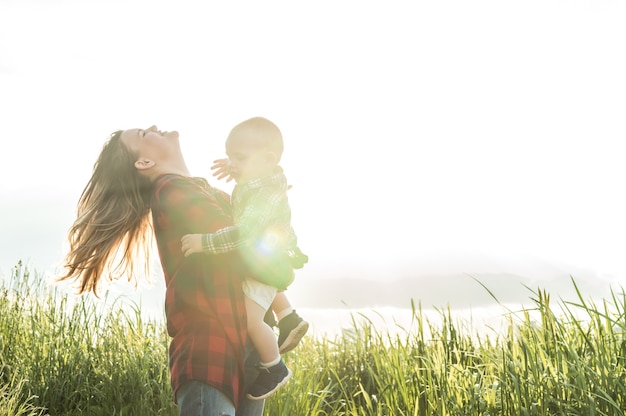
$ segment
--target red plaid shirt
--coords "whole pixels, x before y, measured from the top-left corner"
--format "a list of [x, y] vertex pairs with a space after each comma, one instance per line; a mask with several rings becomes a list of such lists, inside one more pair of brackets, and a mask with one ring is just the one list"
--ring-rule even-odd
[[227, 194], [210, 186], [205, 179], [170, 175], [161, 176], [156, 183], [151, 205], [155, 235], [166, 283], [165, 308], [168, 334], [172, 338], [169, 350], [169, 361], [172, 387], [175, 395], [178, 388], [187, 381], [194, 380], [205, 382], [221, 391], [237, 405], [243, 391], [245, 344], [247, 335], [245, 306], [241, 285], [243, 270], [236, 252], [217, 255], [196, 255], [185, 258], [181, 251], [181, 236], [192, 233], [211, 233], [232, 224], [229, 199]]

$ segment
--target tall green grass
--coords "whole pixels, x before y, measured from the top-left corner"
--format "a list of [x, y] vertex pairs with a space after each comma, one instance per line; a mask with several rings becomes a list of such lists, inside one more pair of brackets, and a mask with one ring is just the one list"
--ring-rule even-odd
[[5, 413], [13, 415], [40, 414], [35, 411], [42, 408], [51, 415], [167, 415], [176, 413], [172, 402], [167, 364], [167, 339], [163, 325], [141, 321], [139, 310], [119, 307], [104, 308], [86, 296], [77, 297], [59, 293], [57, 288], [48, 286], [40, 276], [33, 275], [21, 263], [13, 269], [11, 278], [0, 290], [0, 385], [4, 384], [6, 393], [0, 399], [0, 409], [4, 408], [6, 403], [25, 403], [24, 411]]
[[[323, 338], [306, 337], [298, 348], [284, 357], [295, 376], [277, 394], [266, 402], [266, 415], [404, 415], [408, 416], [481, 415], [623, 415], [626, 407], [626, 295], [612, 292], [611, 297], [597, 304], [585, 299], [572, 279], [578, 295], [575, 301], [560, 301], [555, 311], [548, 293], [540, 289], [529, 292], [534, 307], [518, 311], [502, 310], [508, 321], [504, 330], [491, 333], [474, 333], [447, 308], [440, 310], [440, 319], [435, 324], [424, 317], [420, 304], [411, 303], [413, 320], [407, 327], [377, 328], [370, 315], [354, 314], [352, 327], [341, 335]], [[123, 308], [113, 299], [97, 304], [84, 297], [67, 296], [46, 285], [42, 278], [19, 264], [13, 269], [11, 278], [0, 287], [0, 415], [175, 415], [167, 367], [167, 337], [162, 323], [142, 321], [140, 310]]]

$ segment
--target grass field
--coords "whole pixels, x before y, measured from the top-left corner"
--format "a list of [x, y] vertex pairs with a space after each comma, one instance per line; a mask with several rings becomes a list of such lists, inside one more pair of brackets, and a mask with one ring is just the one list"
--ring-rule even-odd
[[[571, 279], [579, 298], [574, 302], [562, 302], [552, 305], [549, 293], [539, 289], [532, 295], [533, 308], [509, 313], [507, 329], [490, 335], [469, 332], [448, 309], [441, 309], [441, 318], [435, 325], [425, 318], [419, 305], [408, 299], [413, 309], [413, 320], [410, 326], [389, 331], [375, 327], [366, 314], [355, 314], [351, 330], [331, 338], [305, 338], [298, 348], [283, 357], [294, 373], [292, 380], [266, 403], [266, 415], [391, 415], [421, 416], [440, 415], [623, 415], [626, 407], [626, 296], [620, 292], [597, 303], [586, 299]], [[172, 399], [167, 366], [167, 337], [163, 323], [142, 320], [140, 309], [116, 307], [116, 300], [95, 304], [87, 298], [62, 294], [36, 274], [19, 263], [0, 286], [0, 416], [47, 415], [177, 415]]]

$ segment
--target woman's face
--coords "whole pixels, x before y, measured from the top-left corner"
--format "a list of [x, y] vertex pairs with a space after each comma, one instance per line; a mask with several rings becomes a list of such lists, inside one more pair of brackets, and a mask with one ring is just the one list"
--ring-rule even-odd
[[165, 162], [172, 158], [180, 156], [180, 147], [178, 139], [179, 135], [177, 131], [165, 132], [158, 130], [156, 126], [152, 126], [147, 129], [133, 129], [125, 130], [121, 135], [121, 141], [129, 150], [136, 154], [138, 160], [147, 160], [152, 161], [158, 164]]

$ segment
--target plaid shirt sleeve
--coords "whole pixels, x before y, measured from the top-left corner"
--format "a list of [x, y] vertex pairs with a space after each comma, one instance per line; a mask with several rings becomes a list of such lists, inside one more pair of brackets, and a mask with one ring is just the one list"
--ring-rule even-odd
[[227, 253], [236, 249], [244, 243], [240, 238], [239, 234], [239, 230], [237, 226], [231, 226], [221, 229], [214, 233], [202, 234], [202, 248], [204, 252], [215, 254]]

